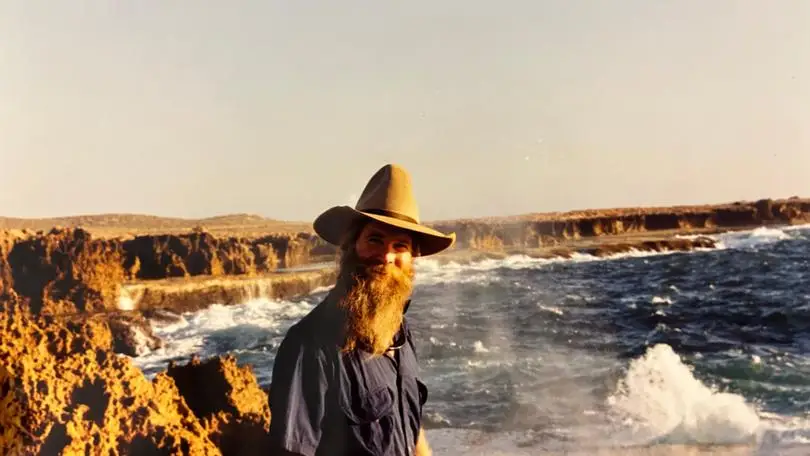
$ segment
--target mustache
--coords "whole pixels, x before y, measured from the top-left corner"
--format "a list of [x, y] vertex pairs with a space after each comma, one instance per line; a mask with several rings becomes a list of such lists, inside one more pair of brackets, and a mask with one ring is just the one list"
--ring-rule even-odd
[[395, 265], [376, 258], [361, 258], [353, 251], [347, 253], [341, 260], [341, 274], [347, 279], [351, 278], [355, 280], [366, 279], [380, 279], [384, 276], [388, 276], [401, 281], [413, 278], [413, 268], [409, 265], [401, 269]]

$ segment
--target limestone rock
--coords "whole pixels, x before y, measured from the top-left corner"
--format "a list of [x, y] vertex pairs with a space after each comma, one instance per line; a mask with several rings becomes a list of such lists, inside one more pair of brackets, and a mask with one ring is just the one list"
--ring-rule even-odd
[[[265, 249], [259, 252], [255, 251], [253, 242], [246, 239], [232, 237], [218, 238], [207, 232], [200, 231], [185, 234], [143, 235], [124, 241], [122, 246], [125, 253], [124, 267], [132, 272], [133, 278], [144, 279], [160, 279], [174, 277], [188, 277], [204, 275], [250, 275], [258, 272], [274, 270], [278, 264], [275, 251], [271, 249]], [[262, 256], [257, 259], [257, 253]]]
[[208, 433], [209, 437], [220, 449], [223, 455], [258, 455], [266, 453], [267, 439], [271, 417], [267, 393], [260, 388], [249, 366], [238, 367], [233, 356], [212, 358], [202, 363], [196, 356], [185, 366], [170, 365], [166, 374], [174, 380], [180, 393]]
[[0, 425], [4, 436], [0, 441], [0, 454], [89, 454], [148, 455], [167, 454], [216, 455], [220, 453], [187, 405], [170, 377], [161, 372], [152, 383], [128, 359], [116, 356], [104, 347], [98, 347], [79, 333], [73, 337], [83, 342], [52, 344], [53, 339], [73, 331], [55, 322], [36, 321], [23, 312], [5, 312], [0, 315]]
[[7, 267], [11, 269], [11, 282], [15, 291], [21, 296], [29, 299], [32, 313], [56, 314], [114, 309], [124, 276], [120, 246], [118, 242], [107, 240], [93, 240], [88, 232], [80, 229], [55, 229], [47, 233], [17, 241], [10, 249], [7, 256]]

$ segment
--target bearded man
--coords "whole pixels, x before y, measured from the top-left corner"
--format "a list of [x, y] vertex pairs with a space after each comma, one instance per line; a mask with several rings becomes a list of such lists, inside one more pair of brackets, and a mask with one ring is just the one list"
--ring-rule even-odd
[[355, 207], [337, 206], [322, 213], [314, 222], [314, 229], [324, 240], [340, 247], [340, 264], [335, 286], [312, 311], [289, 329], [276, 354], [269, 397], [271, 412], [270, 440], [278, 453], [309, 456], [334, 455], [429, 455], [430, 451], [422, 426], [422, 411], [429, 392], [418, 376], [417, 357], [405, 314], [411, 302], [414, 257], [433, 255], [453, 246], [455, 234], [444, 234], [421, 224], [409, 174], [400, 165], [385, 165], [371, 177]]

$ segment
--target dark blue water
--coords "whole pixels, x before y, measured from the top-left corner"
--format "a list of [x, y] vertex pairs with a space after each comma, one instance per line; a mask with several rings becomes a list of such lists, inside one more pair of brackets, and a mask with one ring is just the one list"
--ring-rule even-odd
[[[666, 344], [691, 371], [691, 378], [673, 378], [669, 387], [682, 403], [665, 405], [675, 409], [692, 399], [688, 384], [694, 379], [709, 389], [739, 395], [758, 416], [778, 415], [782, 420], [807, 418], [810, 401], [810, 230], [762, 230], [721, 236], [725, 248], [720, 250], [595, 261], [508, 265], [489, 270], [487, 280], [463, 280], [482, 271], [460, 271], [455, 281], [426, 286], [417, 291], [412, 316], [432, 389], [433, 427], [468, 427], [495, 430], [528, 429], [549, 434], [549, 438], [563, 438], [571, 427], [583, 427], [582, 408], [590, 408], [600, 415], [609, 413], [601, 399], [610, 396], [627, 371], [627, 362], [644, 356], [655, 344]], [[650, 401], [650, 392], [636, 391], [632, 401]], [[682, 419], [690, 419], [691, 408], [700, 407], [698, 402], [684, 406]], [[670, 366], [656, 366], [652, 360], [650, 377]], [[601, 420], [595, 417], [590, 424], [597, 426]]]
[[[409, 313], [430, 398], [426, 408], [427, 426], [435, 430], [474, 430], [530, 436], [527, 446], [553, 447], [552, 443], [581, 445], [588, 440], [627, 438], [717, 443], [757, 440], [777, 424], [805, 430], [810, 410], [810, 229], [762, 229], [751, 232], [720, 235], [721, 250], [601, 259], [588, 258], [560, 261], [544, 261], [521, 258], [457, 267], [425, 262], [419, 269], [420, 278]], [[273, 352], [287, 328], [318, 301], [322, 293], [297, 303], [253, 303], [235, 308], [221, 308], [186, 317], [187, 325], [163, 330], [169, 350], [149, 358], [149, 362], [162, 361], [192, 347], [206, 355], [229, 352], [254, 365], [262, 383], [269, 381]]]

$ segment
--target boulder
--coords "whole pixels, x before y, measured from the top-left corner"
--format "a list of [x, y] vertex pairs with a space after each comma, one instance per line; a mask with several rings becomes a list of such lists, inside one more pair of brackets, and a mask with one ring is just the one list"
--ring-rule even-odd
[[233, 356], [211, 358], [203, 363], [198, 357], [194, 357], [185, 365], [181, 366], [171, 363], [166, 374], [173, 379], [179, 391], [206, 431], [211, 441], [215, 443], [225, 456], [250, 455], [260, 455], [267, 454], [267, 441], [271, 416], [268, 401], [268, 393], [260, 388], [252, 371], [249, 366], [238, 367]]

